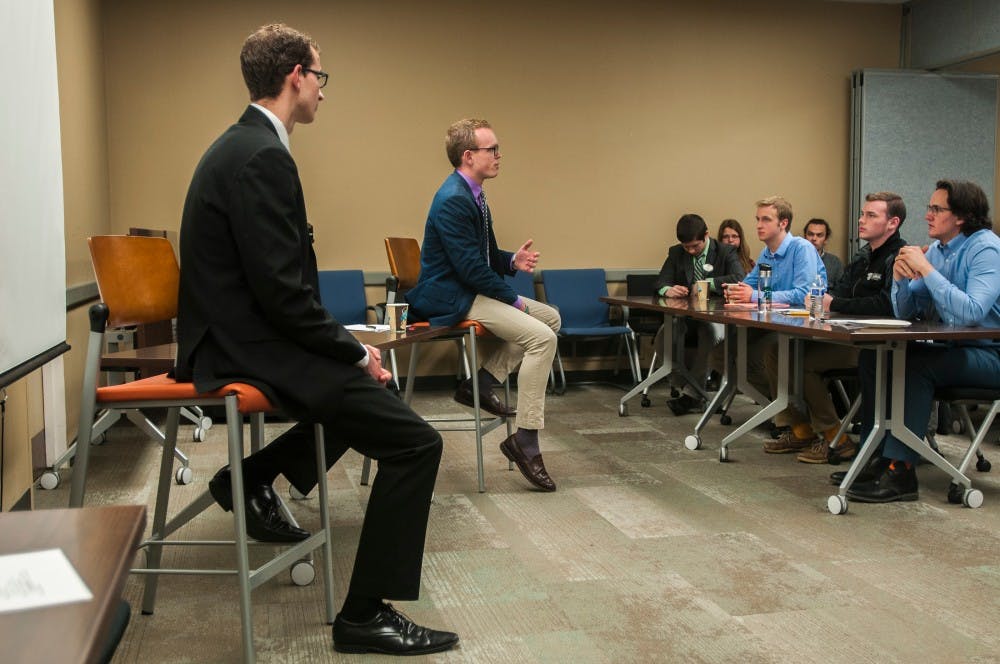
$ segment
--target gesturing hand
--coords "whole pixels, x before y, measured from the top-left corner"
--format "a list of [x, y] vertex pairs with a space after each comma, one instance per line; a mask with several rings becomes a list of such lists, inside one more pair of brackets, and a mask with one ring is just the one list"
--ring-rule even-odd
[[531, 251], [530, 248], [534, 239], [529, 239], [515, 252], [513, 262], [516, 269], [523, 272], [533, 273], [539, 259], [540, 253], [536, 251]]

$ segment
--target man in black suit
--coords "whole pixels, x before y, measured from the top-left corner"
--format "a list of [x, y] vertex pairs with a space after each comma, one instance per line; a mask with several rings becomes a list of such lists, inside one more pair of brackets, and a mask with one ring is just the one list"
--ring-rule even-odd
[[[703, 218], [696, 214], [685, 214], [677, 221], [676, 234], [679, 243], [671, 247], [655, 284], [656, 291], [660, 296], [678, 298], [690, 296], [695, 282], [707, 279], [711, 293], [721, 294], [723, 284], [739, 282], [745, 275], [737, 252], [733, 246], [721, 244], [709, 236], [707, 225]], [[703, 400], [699, 389], [704, 389], [709, 373], [709, 357], [712, 350], [723, 338], [722, 325], [692, 321], [686, 321], [687, 330], [697, 338], [696, 347], [690, 370], [692, 377], [701, 384], [697, 388], [689, 383], [684, 383], [681, 396], [668, 402], [671, 410], [677, 417], [702, 408]], [[660, 347], [660, 336], [657, 334], [656, 347]]]
[[[418, 597], [426, 523], [442, 447], [440, 435], [384, 387], [392, 375], [382, 367], [378, 349], [358, 343], [320, 304], [316, 263], [297, 169], [289, 151], [289, 136], [296, 125], [313, 122], [328, 75], [322, 71], [318, 46], [311, 38], [284, 25], [267, 25], [248, 36], [241, 52], [241, 67], [252, 105], [207, 151], [195, 171], [184, 206], [180, 237], [181, 277], [179, 297], [177, 378], [194, 382], [199, 391], [210, 391], [234, 380], [254, 384], [299, 423], [244, 461], [248, 533], [258, 540], [290, 542], [308, 538], [308, 533], [289, 524], [280, 514], [271, 483], [281, 473], [302, 493], [309, 493], [317, 476], [312, 445], [312, 422], [324, 423], [327, 459], [331, 465], [350, 447], [379, 462], [379, 472], [373, 484], [347, 597], [332, 629], [337, 651], [418, 654], [445, 650], [458, 643], [457, 635], [416, 626], [383, 599], [413, 600]], [[221, 469], [209, 484], [213, 496], [223, 509], [231, 509], [231, 484], [228, 468]]]

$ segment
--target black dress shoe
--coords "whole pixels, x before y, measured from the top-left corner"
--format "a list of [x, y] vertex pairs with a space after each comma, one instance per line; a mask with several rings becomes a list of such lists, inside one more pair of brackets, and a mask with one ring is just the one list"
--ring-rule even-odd
[[667, 401], [667, 405], [675, 416], [680, 416], [688, 414], [692, 412], [703, 412], [705, 407], [703, 400], [692, 397], [687, 394], [683, 394], [679, 397]]
[[500, 450], [508, 460], [516, 464], [523, 476], [536, 487], [544, 491], [551, 492], [556, 491], [556, 485], [547, 472], [540, 453], [529, 460], [516, 442], [516, 434], [512, 434], [500, 444]]
[[[281, 513], [278, 500], [270, 485], [264, 484], [245, 489], [245, 513], [248, 535], [257, 541], [284, 543], [303, 541], [310, 536], [309, 532], [289, 523]], [[209, 491], [215, 501], [226, 511], [232, 511], [232, 495], [230, 470], [228, 465], [218, 471], [209, 483]]]
[[460, 641], [458, 635], [451, 632], [434, 630], [417, 625], [393, 608], [391, 604], [385, 603], [372, 620], [364, 623], [351, 622], [337, 615], [332, 629], [334, 650], [344, 653], [378, 653], [394, 655], [419, 655], [439, 652], [450, 649]]
[[[868, 464], [861, 471], [855, 479], [855, 483], [866, 483], [871, 482], [881, 475], [888, 466], [891, 460], [880, 456], [876, 456], [868, 460]], [[842, 483], [848, 471], [837, 471], [830, 474], [830, 478], [831, 484], [838, 486]], [[875, 455], [879, 454], [876, 450]]]
[[[490, 388], [486, 390], [480, 390], [479, 400], [481, 409], [499, 417], [510, 417], [516, 415], [516, 409], [506, 407], [503, 402]], [[454, 400], [463, 405], [474, 408], [473, 389], [471, 379], [467, 379], [459, 384], [454, 396]]]
[[898, 461], [894, 464], [890, 464], [874, 482], [856, 484], [847, 491], [847, 497], [858, 502], [877, 503], [884, 503], [898, 501], [913, 501], [918, 499], [918, 486], [915, 467], [911, 465], [908, 469], [903, 463]]

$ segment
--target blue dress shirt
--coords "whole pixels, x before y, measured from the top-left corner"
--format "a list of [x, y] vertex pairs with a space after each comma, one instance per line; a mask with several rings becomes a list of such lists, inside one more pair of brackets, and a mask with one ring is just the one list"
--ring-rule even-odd
[[758, 258], [755, 266], [743, 281], [755, 289], [751, 300], [756, 302], [756, 289], [759, 276], [759, 269], [762, 262], [771, 265], [772, 302], [788, 304], [792, 306], [802, 306], [814, 278], [819, 273], [826, 282], [827, 275], [825, 267], [815, 247], [805, 239], [788, 233], [775, 253], [765, 246]]
[[990, 229], [982, 229], [968, 236], [960, 234], [945, 244], [936, 241], [930, 245], [925, 257], [936, 270], [923, 278], [895, 280], [892, 287], [892, 301], [895, 314], [899, 318], [908, 319], [918, 317], [937, 318], [949, 325], [980, 325], [986, 327], [1000, 327], [1000, 238]]

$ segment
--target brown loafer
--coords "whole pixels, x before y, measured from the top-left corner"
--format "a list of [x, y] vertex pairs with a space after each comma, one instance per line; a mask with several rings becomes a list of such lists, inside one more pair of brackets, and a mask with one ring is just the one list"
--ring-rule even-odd
[[529, 460], [520, 449], [515, 439], [515, 435], [513, 434], [500, 443], [500, 449], [506, 458], [516, 464], [523, 476], [534, 486], [544, 491], [551, 492], [556, 491], [556, 485], [546, 471], [541, 454], [537, 455]]
[[[481, 390], [479, 396], [480, 408], [494, 415], [501, 417], [513, 417], [516, 413], [516, 409], [506, 407], [501, 399], [491, 390]], [[473, 390], [471, 380], [467, 379], [459, 384], [454, 396], [455, 401], [470, 408], [474, 407]]]

